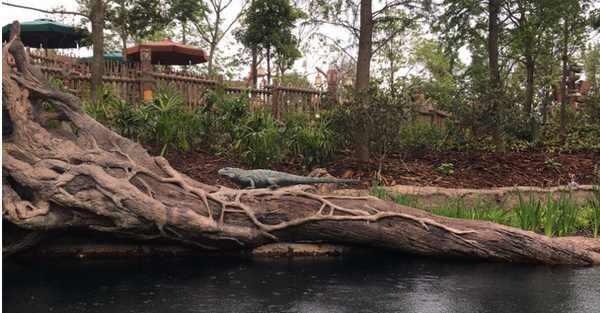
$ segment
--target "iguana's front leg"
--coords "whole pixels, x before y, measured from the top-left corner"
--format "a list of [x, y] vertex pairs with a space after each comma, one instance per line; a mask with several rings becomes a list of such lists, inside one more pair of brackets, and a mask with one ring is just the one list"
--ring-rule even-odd
[[272, 178], [268, 178], [267, 181], [270, 189], [274, 189], [279, 188], [279, 185], [278, 185], [276, 180]]
[[256, 187], [254, 180], [252, 178], [248, 178], [249, 184], [249, 189], [255, 189], [255, 185]]

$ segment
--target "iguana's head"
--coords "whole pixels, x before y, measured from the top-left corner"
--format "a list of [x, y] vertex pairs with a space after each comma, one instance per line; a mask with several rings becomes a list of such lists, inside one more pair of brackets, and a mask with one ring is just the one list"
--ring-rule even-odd
[[218, 169], [218, 174], [222, 176], [226, 176], [227, 177], [232, 178], [236, 177], [237, 174], [239, 169], [231, 167], [226, 167], [219, 170]]

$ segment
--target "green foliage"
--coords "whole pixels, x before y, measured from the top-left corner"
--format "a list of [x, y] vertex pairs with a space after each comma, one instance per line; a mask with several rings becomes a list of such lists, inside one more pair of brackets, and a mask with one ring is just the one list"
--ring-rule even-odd
[[390, 200], [399, 205], [417, 208], [418, 206], [418, 200], [415, 196], [397, 193], [391, 193], [387, 191], [384, 187], [378, 186], [377, 185], [372, 187], [370, 191], [370, 195], [383, 200]]
[[285, 130], [284, 134], [286, 143], [289, 147], [291, 153], [296, 157], [300, 158], [304, 166], [309, 167], [318, 164], [322, 164], [332, 159], [337, 150], [336, 135], [333, 131], [330, 125], [331, 121], [325, 116], [318, 118], [313, 118], [304, 114], [289, 114], [285, 119]]
[[519, 202], [517, 206], [513, 210], [515, 215], [516, 223], [519, 227], [525, 230], [536, 231], [541, 228], [542, 214], [542, 208], [543, 206], [540, 200], [535, 199], [531, 196], [526, 202], [523, 198], [521, 194], [519, 194]]
[[451, 176], [453, 173], [454, 175], [454, 164], [452, 163], [443, 163], [436, 167], [436, 171], [446, 176]]
[[242, 28], [235, 34], [238, 40], [245, 46], [249, 48], [266, 50], [265, 51], [269, 68], [273, 51], [277, 57], [277, 63], [281, 71], [288, 69], [301, 54], [297, 47], [298, 45], [298, 39], [291, 33], [294, 27], [294, 23], [299, 19], [305, 16], [303, 12], [297, 8], [288, 0], [253, 0], [242, 21]]
[[444, 131], [438, 127], [428, 123], [414, 122], [400, 128], [398, 136], [399, 146], [400, 150], [416, 152], [433, 151], [441, 149], [444, 141]]
[[600, 233], [600, 186], [594, 186], [593, 193], [593, 198], [589, 199], [587, 205], [590, 210], [589, 217], [590, 222], [592, 230], [594, 237], [598, 237]]
[[562, 236], [574, 233], [577, 229], [578, 223], [577, 219], [578, 213], [578, 208], [576, 204], [572, 199], [570, 195], [561, 194], [558, 200], [553, 200], [549, 194], [545, 207], [542, 209], [542, 225], [544, 229], [544, 233], [548, 236], [559, 235], [557, 236]]
[[432, 211], [433, 214], [454, 218], [484, 220], [506, 225], [510, 225], [511, 221], [511, 217], [509, 211], [499, 208], [495, 205], [482, 201], [477, 201], [473, 206], [469, 207], [465, 204], [462, 198], [450, 199], [446, 204], [438, 208], [434, 208]]
[[549, 158], [544, 161], [544, 167], [547, 169], [556, 170], [556, 171], [560, 170], [560, 169], [562, 165], [559, 161], [552, 158]]
[[182, 150], [188, 150], [198, 140], [202, 126], [201, 121], [197, 112], [186, 107], [182, 97], [170, 90], [166, 89], [158, 92], [152, 102], [136, 105], [127, 103], [112, 94], [109, 90], [105, 90], [102, 100], [96, 103], [88, 102], [84, 103], [84, 110], [92, 117], [101, 123], [114, 130], [123, 136], [148, 143], [159, 145], [163, 147], [163, 153], [169, 146]]
[[105, 88], [103, 94], [101, 101], [95, 102], [84, 102], [83, 107], [86, 112], [94, 119], [124, 136], [136, 140], [143, 131], [144, 124], [140, 117], [137, 105], [127, 103], [116, 96], [109, 89]]
[[571, 152], [586, 151], [600, 151], [600, 122], [593, 119], [587, 112], [576, 112], [571, 109], [567, 109], [567, 136], [564, 143], [561, 142], [558, 114], [545, 125], [542, 129], [541, 137], [539, 145], [546, 150], [551, 151]]
[[265, 167], [272, 163], [281, 161], [285, 155], [282, 139], [278, 125], [269, 112], [260, 110], [248, 115], [241, 120], [239, 126], [235, 130], [235, 137], [234, 148], [236, 152], [240, 154], [243, 160], [254, 167]]
[[178, 94], [168, 89], [158, 93], [152, 102], [141, 105], [137, 113], [144, 126], [144, 133], [140, 135], [144, 140], [159, 144], [163, 147], [163, 151], [169, 147], [173, 147], [185, 151], [190, 149], [194, 143], [198, 142], [201, 129], [201, 122], [198, 115], [195, 110], [187, 108], [182, 97]]

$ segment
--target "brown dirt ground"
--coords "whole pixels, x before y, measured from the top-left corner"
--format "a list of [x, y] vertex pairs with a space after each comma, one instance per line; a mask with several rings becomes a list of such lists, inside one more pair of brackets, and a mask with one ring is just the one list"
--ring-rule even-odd
[[[350, 152], [346, 152], [340, 158], [321, 167], [336, 177], [353, 178], [362, 180], [361, 187], [367, 188], [372, 185], [381, 166], [380, 177], [385, 186], [398, 184], [422, 186], [435, 186], [453, 188], [481, 188], [515, 186], [534, 186], [545, 187], [569, 184], [572, 174], [578, 184], [592, 184], [594, 180], [594, 171], [596, 166], [600, 171], [600, 153], [554, 154], [535, 152], [486, 153], [474, 152], [449, 152], [420, 155], [390, 155], [382, 162], [375, 158], [367, 162], [361, 162], [352, 156]], [[228, 166], [249, 168], [239, 161], [201, 151], [191, 151], [189, 152], [169, 152], [166, 156], [176, 169], [199, 181], [210, 184], [234, 186], [229, 182], [217, 174], [218, 169]], [[297, 174], [306, 175], [311, 171], [302, 167], [300, 162], [293, 162], [278, 164], [271, 169]], [[445, 175], [436, 170], [443, 163], [453, 163], [454, 173], [450, 175]], [[149, 149], [155, 154], [158, 149]]]

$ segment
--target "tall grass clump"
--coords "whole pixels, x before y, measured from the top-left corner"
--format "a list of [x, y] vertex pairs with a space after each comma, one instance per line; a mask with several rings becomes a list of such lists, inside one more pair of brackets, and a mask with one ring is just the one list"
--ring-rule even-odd
[[418, 207], [418, 200], [415, 196], [397, 193], [392, 192], [388, 192], [384, 187], [376, 185], [372, 187], [370, 191], [370, 195], [383, 200], [390, 200], [399, 205], [411, 207]]
[[517, 206], [513, 210], [514, 215], [516, 220], [516, 225], [522, 229], [526, 230], [535, 231], [541, 228], [543, 206], [541, 201], [530, 196], [527, 201], [524, 200], [521, 194], [519, 194], [519, 202]]
[[572, 199], [570, 195], [561, 194], [557, 200], [554, 200], [551, 195], [548, 195], [547, 202], [543, 209], [542, 218], [542, 227], [543, 225], [545, 235], [550, 236], [562, 236], [576, 232], [578, 223], [578, 208], [576, 204]]
[[444, 205], [432, 210], [432, 214], [453, 218], [480, 220], [490, 221], [501, 224], [509, 225], [511, 220], [509, 212], [490, 203], [479, 200], [470, 207], [467, 206], [462, 198], [457, 198], [455, 199], [451, 199]]
[[593, 197], [588, 200], [588, 206], [591, 210], [590, 223], [592, 228], [592, 232], [595, 238], [599, 236], [600, 230], [600, 186], [594, 186], [593, 193]]

